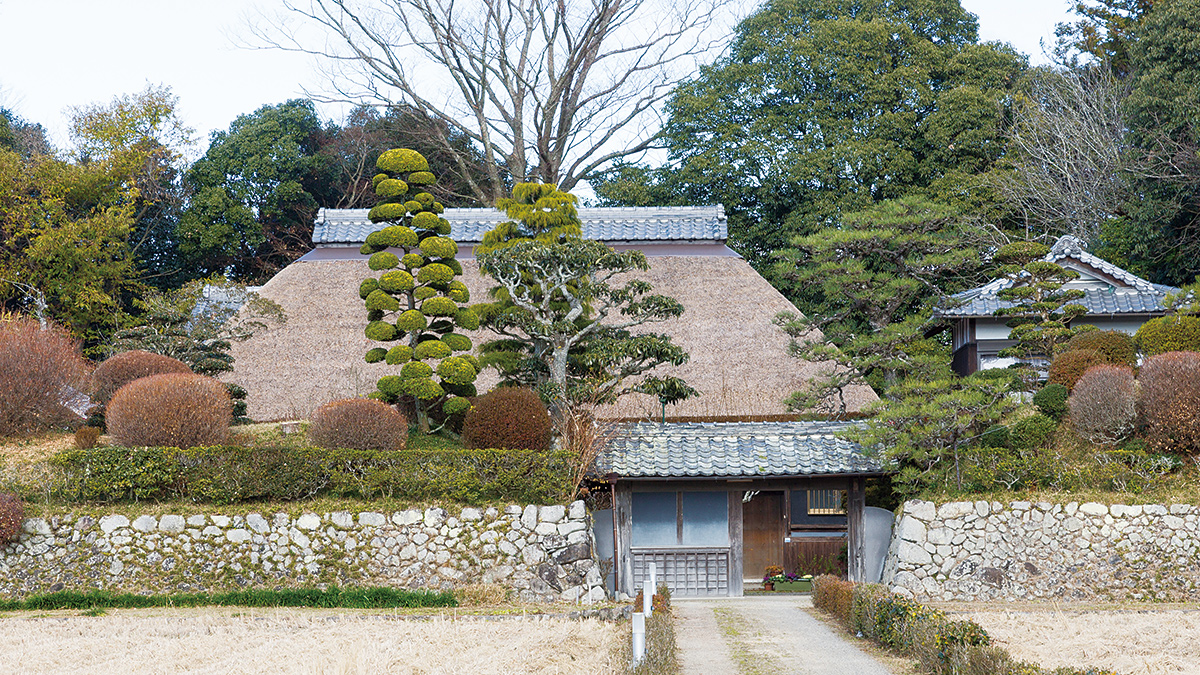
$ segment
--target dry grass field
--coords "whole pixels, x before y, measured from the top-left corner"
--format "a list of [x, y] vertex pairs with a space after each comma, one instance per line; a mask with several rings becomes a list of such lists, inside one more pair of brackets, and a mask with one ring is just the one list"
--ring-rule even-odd
[[595, 621], [458, 618], [408, 619], [382, 613], [327, 610], [241, 610], [213, 608], [190, 610], [118, 610], [97, 618], [68, 613], [0, 616], [0, 673], [8, 674], [167, 674], [171, 673], [238, 674], [521, 674], [554, 675], [612, 673], [619, 624]]
[[997, 644], [1004, 647], [1018, 660], [1034, 662], [1046, 667], [1075, 666], [1097, 666], [1117, 671], [1125, 675], [1200, 675], [1200, 607], [1181, 607], [1125, 606], [1120, 608], [1068, 609], [1060, 607], [1023, 605], [1018, 609], [1001, 608], [973, 609], [969, 606], [945, 607], [949, 612], [975, 620], [985, 628]]

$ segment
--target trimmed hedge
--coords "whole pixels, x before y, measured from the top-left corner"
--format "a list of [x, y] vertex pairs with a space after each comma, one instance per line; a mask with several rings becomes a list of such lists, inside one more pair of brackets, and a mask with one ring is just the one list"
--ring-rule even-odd
[[1067, 402], [1069, 392], [1065, 385], [1054, 383], [1049, 383], [1033, 396], [1032, 402], [1042, 414], [1056, 421], [1061, 421], [1068, 411]]
[[1189, 316], [1168, 316], [1155, 318], [1148, 321], [1139, 328], [1134, 337], [1136, 345], [1145, 357], [1175, 351], [1200, 351], [1200, 318]]
[[949, 620], [942, 611], [926, 607], [915, 601], [888, 591], [886, 587], [876, 584], [856, 584], [830, 576], [818, 576], [813, 583], [813, 602], [815, 607], [831, 614], [851, 633], [860, 635], [908, 656], [916, 658], [922, 671], [931, 675], [1118, 675], [1112, 671], [1096, 669], [1059, 668], [1051, 671], [1034, 664], [1014, 661], [1006, 650], [991, 645], [990, 637], [980, 625], [972, 621]]
[[1137, 366], [1137, 350], [1133, 337], [1120, 331], [1090, 330], [1074, 335], [1064, 346], [1063, 352], [1083, 350], [1096, 350], [1110, 364], [1114, 365]]
[[318, 496], [398, 499], [416, 501], [444, 499], [472, 505], [501, 501], [538, 504], [562, 503], [571, 493], [571, 456], [563, 451], [409, 449], [394, 451], [277, 447], [255, 448], [217, 446], [184, 449], [104, 447], [87, 450], [72, 449], [59, 452], [50, 461], [60, 474], [60, 494], [65, 501], [104, 502], [133, 502], [145, 500], [182, 500], [206, 503], [229, 504], [259, 499], [290, 501]]
[[455, 607], [459, 605], [452, 592], [414, 591], [386, 587], [340, 588], [334, 586], [326, 589], [306, 588], [272, 590], [262, 589], [216, 593], [192, 593], [164, 595], [115, 594], [107, 591], [66, 591], [30, 596], [22, 600], [0, 600], [0, 611], [41, 611], [71, 609], [78, 610], [124, 608], [227, 606], [252, 607], [303, 607], [371, 609], [437, 607]]

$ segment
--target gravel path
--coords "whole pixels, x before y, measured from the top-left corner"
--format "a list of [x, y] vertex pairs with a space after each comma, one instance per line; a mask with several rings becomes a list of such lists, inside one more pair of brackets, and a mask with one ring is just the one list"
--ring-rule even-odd
[[800, 595], [722, 599], [673, 599], [678, 644], [684, 675], [893, 675], [885, 667], [804, 610], [812, 607], [810, 597]]

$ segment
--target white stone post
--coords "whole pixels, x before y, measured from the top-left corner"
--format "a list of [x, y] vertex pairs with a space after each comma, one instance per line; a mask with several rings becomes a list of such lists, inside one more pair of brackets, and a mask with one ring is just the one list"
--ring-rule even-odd
[[645, 657], [646, 640], [645, 615], [641, 613], [634, 613], [632, 616], [632, 645], [633, 665], [640, 664]]
[[652, 604], [653, 588], [650, 584], [649, 579], [643, 581], [643, 614], [647, 617], [652, 616]]

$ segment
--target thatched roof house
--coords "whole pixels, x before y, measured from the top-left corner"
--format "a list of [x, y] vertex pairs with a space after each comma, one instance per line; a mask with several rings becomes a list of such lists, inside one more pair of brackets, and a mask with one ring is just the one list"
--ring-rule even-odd
[[[638, 248], [648, 256], [652, 268], [642, 276], [660, 293], [674, 297], [686, 307], [681, 319], [650, 325], [648, 330], [669, 333], [691, 356], [689, 364], [668, 370], [701, 391], [702, 396], [668, 408], [668, 417], [714, 417], [785, 414], [782, 400], [819, 372], [821, 367], [791, 358], [786, 351], [788, 338], [770, 322], [779, 311], [796, 311], [794, 306], [726, 245], [727, 229], [723, 207], [580, 208], [584, 236], [621, 249]], [[280, 272], [259, 290], [286, 309], [288, 323], [234, 346], [235, 370], [227, 377], [249, 390], [249, 415], [258, 420], [306, 417], [316, 406], [336, 398], [370, 393], [378, 377], [396, 370], [382, 363], [365, 364], [363, 354], [376, 344], [364, 337], [365, 311], [357, 292], [360, 281], [371, 273], [358, 249], [369, 233], [381, 227], [368, 222], [366, 210], [321, 210], [314, 228], [315, 249]], [[470, 247], [505, 217], [494, 209], [447, 209], [443, 215], [452, 223], [452, 237], [459, 242], [465, 282], [474, 298], [483, 298], [493, 283], [480, 275]], [[661, 413], [657, 401], [648, 396], [630, 395], [611, 413], [624, 417], [654, 417]], [[858, 409], [876, 398], [866, 386], [849, 391], [850, 409]], [[496, 382], [494, 373], [482, 372], [478, 385], [482, 392]]]

